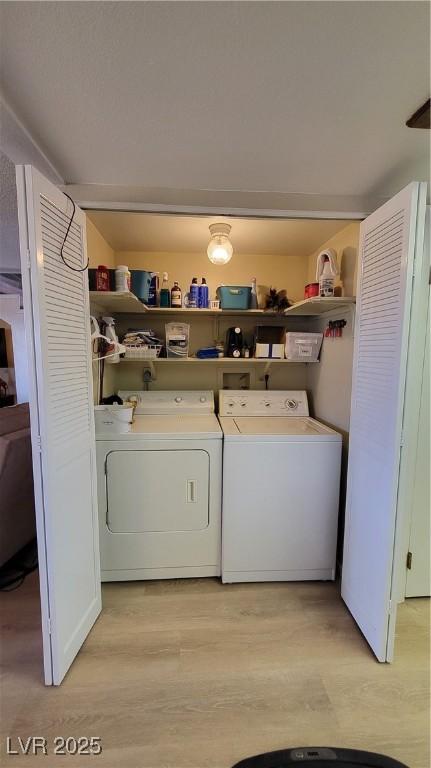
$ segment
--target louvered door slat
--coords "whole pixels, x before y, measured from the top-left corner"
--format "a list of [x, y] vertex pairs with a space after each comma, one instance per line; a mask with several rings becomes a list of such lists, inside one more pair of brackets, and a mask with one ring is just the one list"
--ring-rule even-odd
[[20, 216], [26, 227], [28, 243], [21, 243], [25, 262], [28, 247], [30, 252], [30, 273], [23, 278], [25, 313], [32, 330], [29, 347], [34, 383], [31, 404], [34, 475], [37, 489], [36, 510], [41, 568], [41, 594], [46, 682], [60, 683], [100, 611], [101, 599], [98, 545], [95, 448], [90, 339], [88, 281], [87, 272], [79, 271], [86, 264], [85, 215], [77, 207], [63, 250], [63, 260], [60, 252], [73, 209], [71, 202], [56, 188], [30, 167], [18, 169], [17, 177], [20, 203]]
[[409, 328], [411, 289], [419, 199], [419, 184], [412, 184], [361, 224], [360, 262], [352, 389], [347, 497], [342, 582], [342, 595], [379, 661], [391, 660], [392, 655], [395, 620], [391, 598], [397, 494], [406, 356]]

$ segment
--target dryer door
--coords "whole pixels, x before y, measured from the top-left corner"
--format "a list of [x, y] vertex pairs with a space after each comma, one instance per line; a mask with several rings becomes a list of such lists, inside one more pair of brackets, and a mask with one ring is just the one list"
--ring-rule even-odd
[[139, 533], [202, 530], [209, 525], [209, 456], [204, 450], [117, 450], [109, 453], [106, 462], [107, 504], [107, 526], [112, 533]]

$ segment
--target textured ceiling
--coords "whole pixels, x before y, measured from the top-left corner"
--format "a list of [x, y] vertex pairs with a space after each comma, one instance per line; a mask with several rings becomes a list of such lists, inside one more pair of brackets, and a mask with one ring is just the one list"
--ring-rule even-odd
[[221, 220], [231, 224], [232, 228], [230, 235], [235, 251], [243, 254], [290, 255], [300, 255], [307, 256], [333, 235], [348, 225], [350, 221], [300, 220], [253, 220], [247, 219], [160, 215], [117, 212], [96, 211], [86, 213], [114, 250], [192, 253], [205, 253], [210, 238], [209, 225]]
[[12, 162], [0, 152], [0, 272], [20, 271], [19, 237], [18, 226], [17, 195], [16, 190], [15, 168]]
[[410, 177], [427, 178], [429, 132], [406, 129], [405, 121], [429, 95], [429, 4], [425, 2], [351, 2], [0, 2], [2, 85], [7, 101], [67, 182], [189, 189], [250, 190], [334, 195], [391, 194]]

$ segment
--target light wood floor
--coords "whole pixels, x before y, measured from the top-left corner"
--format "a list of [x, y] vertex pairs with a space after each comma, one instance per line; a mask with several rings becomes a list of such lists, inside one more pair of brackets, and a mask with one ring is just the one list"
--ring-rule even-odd
[[[340, 599], [336, 585], [315, 583], [272, 584], [223, 586], [216, 580], [115, 584], [103, 586], [104, 611], [60, 688], [45, 688], [42, 683], [41, 656], [37, 578], [33, 574], [18, 591], [0, 595], [3, 631], [3, 704], [2, 765], [27, 768], [32, 765], [108, 768], [228, 768], [245, 756], [288, 746], [333, 745], [361, 748], [390, 754], [413, 768], [429, 768], [429, 601], [412, 599], [400, 607], [395, 664], [381, 666], [374, 659]], [[100, 757], [4, 757], [4, 736], [26, 737], [33, 734], [46, 736], [51, 744], [54, 736], [102, 736], [103, 752]]]

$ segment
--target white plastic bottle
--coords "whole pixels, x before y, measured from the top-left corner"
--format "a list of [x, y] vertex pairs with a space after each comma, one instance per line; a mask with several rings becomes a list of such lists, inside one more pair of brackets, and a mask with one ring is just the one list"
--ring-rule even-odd
[[118, 338], [115, 329], [115, 323], [114, 318], [106, 316], [101, 319], [105, 325], [104, 335], [111, 341], [113, 342], [112, 347], [108, 347], [104, 353], [107, 356], [105, 362], [111, 364], [120, 362], [120, 356], [118, 352], [111, 354], [115, 348], [113, 343], [118, 344]]
[[131, 274], [127, 265], [117, 265], [115, 272], [115, 285], [116, 291], [121, 292], [131, 291]]
[[322, 271], [319, 280], [319, 293], [320, 297], [334, 297], [334, 286], [335, 278], [331, 268], [330, 262], [328, 257], [326, 256], [324, 260], [323, 270]]

